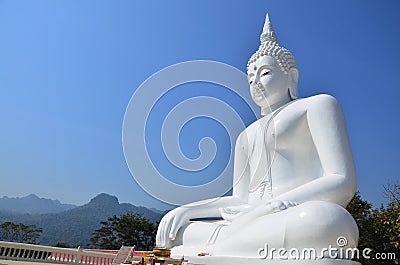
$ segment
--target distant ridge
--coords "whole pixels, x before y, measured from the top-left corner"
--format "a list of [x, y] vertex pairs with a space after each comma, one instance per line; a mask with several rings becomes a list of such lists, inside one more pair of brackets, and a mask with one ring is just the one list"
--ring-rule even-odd
[[17, 213], [39, 214], [52, 213], [57, 213], [65, 211], [71, 209], [75, 208], [77, 206], [70, 204], [63, 204], [59, 202], [61, 201], [56, 200], [41, 198], [34, 194], [31, 194], [24, 197], [20, 197], [12, 198], [5, 196], [0, 199], [0, 211], [7, 211]]
[[43, 228], [43, 234], [38, 240], [39, 244], [54, 246], [59, 242], [65, 243], [72, 247], [90, 247], [90, 239], [93, 232], [101, 227], [100, 222], [105, 221], [110, 217], [114, 215], [118, 216], [130, 212], [139, 213], [153, 222], [157, 222], [161, 219], [162, 215], [152, 211], [145, 207], [140, 207], [127, 203], [119, 203], [117, 197], [102, 193], [91, 199], [89, 203], [59, 213], [39, 214], [20, 214], [0, 211], [0, 223], [6, 221], [10, 221], [27, 225], [33, 224], [39, 227]]

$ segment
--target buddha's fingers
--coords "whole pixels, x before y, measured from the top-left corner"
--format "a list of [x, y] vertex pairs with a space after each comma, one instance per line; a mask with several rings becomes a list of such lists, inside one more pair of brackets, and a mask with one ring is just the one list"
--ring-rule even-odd
[[290, 201], [282, 201], [282, 202], [284, 206], [285, 207], [280, 207], [281, 210], [287, 209], [287, 208], [291, 207], [291, 205]]
[[293, 207], [298, 205], [298, 203], [291, 201], [282, 201], [284, 204], [286, 208]]
[[171, 216], [173, 217], [168, 218], [165, 224], [165, 227], [163, 235], [164, 237], [165, 246], [168, 247], [171, 240], [170, 237], [171, 226], [174, 221], [175, 223], [176, 216]]
[[160, 231], [160, 223], [157, 230], [156, 239], [156, 246], [159, 246], [161, 242], [160, 241], [160, 235], [159, 237]]
[[220, 208], [220, 214], [223, 219], [228, 221], [232, 221], [234, 219], [232, 215], [226, 212], [224, 209]]
[[171, 228], [169, 234], [169, 238], [170, 240], [174, 240], [176, 236], [178, 229], [181, 227], [182, 223], [182, 217], [175, 217], [171, 225]]
[[298, 204], [298, 203], [290, 201], [283, 201], [278, 200], [274, 201], [270, 202], [272, 203], [267, 204], [267, 209], [269, 205], [270, 211], [271, 213], [278, 212], [285, 210], [291, 207], [297, 206]]
[[162, 219], [159, 224], [157, 233], [156, 238], [156, 244], [157, 246], [162, 247], [164, 246], [164, 241], [163, 243], [162, 237], [164, 230], [163, 228], [165, 221]]
[[168, 232], [169, 234], [168, 227], [168, 223], [170, 219], [168, 219], [164, 222], [163, 229], [162, 238], [164, 247], [166, 247], [168, 244]]

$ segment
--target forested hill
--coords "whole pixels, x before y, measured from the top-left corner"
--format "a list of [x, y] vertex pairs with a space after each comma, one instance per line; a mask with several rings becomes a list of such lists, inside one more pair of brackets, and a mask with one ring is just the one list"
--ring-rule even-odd
[[100, 227], [100, 222], [105, 221], [110, 217], [114, 215], [120, 215], [129, 212], [139, 213], [153, 222], [157, 222], [161, 219], [162, 215], [143, 207], [139, 207], [126, 203], [119, 203], [117, 197], [106, 194], [100, 194], [94, 198], [87, 204], [60, 213], [40, 214], [19, 214], [2, 211], [0, 213], [0, 223], [7, 221], [29, 225], [33, 224], [43, 229], [42, 235], [38, 240], [38, 244], [49, 245], [56, 245], [58, 241], [65, 243], [72, 247], [89, 247], [89, 243], [93, 232]]

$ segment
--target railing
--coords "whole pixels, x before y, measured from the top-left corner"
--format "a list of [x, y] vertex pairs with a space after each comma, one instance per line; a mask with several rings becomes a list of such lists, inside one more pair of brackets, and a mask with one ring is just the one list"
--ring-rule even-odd
[[103, 265], [111, 265], [116, 255], [108, 253], [98, 252], [91, 250], [87, 250], [79, 248], [62, 248], [27, 244], [8, 242], [0, 241], [0, 259], [14, 260], [19, 261], [27, 261], [47, 263], [68, 264], [80, 264]]

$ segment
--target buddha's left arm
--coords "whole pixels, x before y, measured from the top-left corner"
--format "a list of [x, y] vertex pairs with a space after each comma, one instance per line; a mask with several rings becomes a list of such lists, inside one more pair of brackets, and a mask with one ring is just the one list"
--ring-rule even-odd
[[307, 110], [307, 120], [311, 136], [318, 154], [322, 168], [323, 174], [318, 178], [300, 186], [275, 198], [275, 200], [290, 201], [301, 203], [308, 201], [321, 200], [336, 203], [345, 207], [354, 195], [356, 188], [356, 176], [352, 154], [342, 109], [336, 99], [328, 95], [320, 95], [315, 97], [309, 103]]

